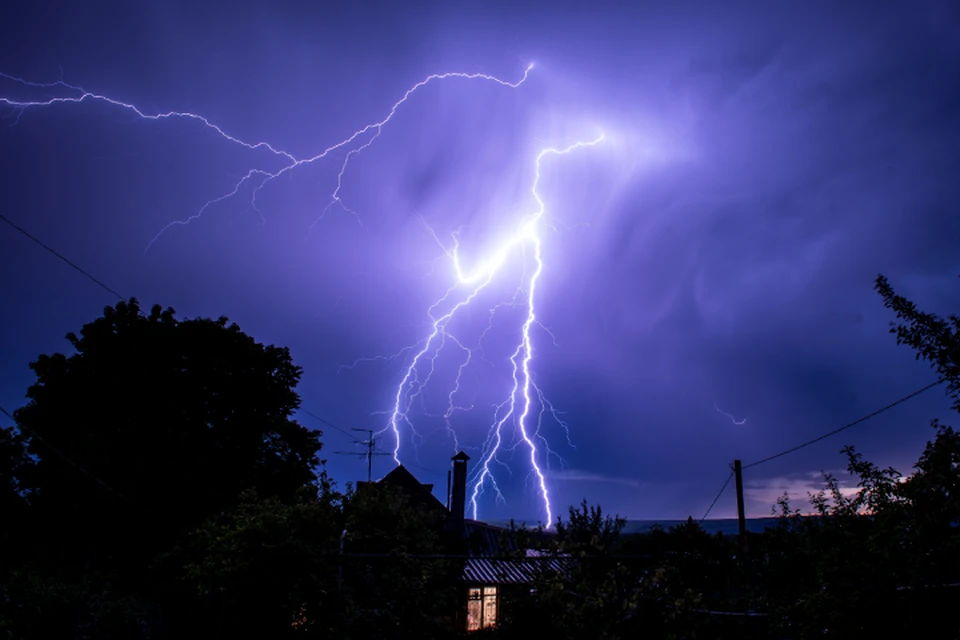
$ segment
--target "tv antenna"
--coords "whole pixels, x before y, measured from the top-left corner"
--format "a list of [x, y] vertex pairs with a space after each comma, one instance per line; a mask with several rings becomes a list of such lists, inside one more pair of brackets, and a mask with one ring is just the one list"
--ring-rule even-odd
[[367, 481], [372, 482], [372, 461], [374, 456], [379, 455], [390, 455], [388, 452], [376, 451], [376, 444], [377, 440], [374, 437], [374, 431], [371, 429], [351, 428], [352, 431], [364, 432], [368, 434], [367, 440], [357, 440], [356, 443], [365, 446], [368, 450], [357, 452], [348, 452], [336, 451], [335, 454], [344, 455], [353, 455], [365, 457], [367, 460], [368, 474]]

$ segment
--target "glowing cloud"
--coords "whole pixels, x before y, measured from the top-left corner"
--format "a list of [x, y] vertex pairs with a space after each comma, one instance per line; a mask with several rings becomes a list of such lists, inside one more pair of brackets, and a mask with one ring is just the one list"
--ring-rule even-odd
[[[541, 221], [547, 209], [538, 188], [544, 159], [549, 156], [564, 156], [580, 148], [595, 146], [605, 139], [601, 134], [591, 140], [577, 142], [563, 148], [548, 148], [541, 150], [534, 160], [535, 175], [530, 191], [537, 205], [535, 209], [519, 218], [514, 232], [495, 248], [471, 271], [464, 269], [457, 254], [458, 244], [455, 235], [453, 248], [444, 250], [454, 266], [457, 282], [428, 310], [433, 328], [412, 359], [397, 387], [388, 427], [395, 437], [394, 459], [400, 463], [401, 426], [415, 431], [415, 426], [409, 415], [413, 403], [431, 380], [437, 355], [449, 341], [466, 353], [448, 398], [450, 402], [445, 419], [455, 411], [454, 396], [460, 385], [460, 376], [475, 354], [446, 329], [456, 315], [475, 302], [481, 293], [498, 277], [506, 276], [504, 266], [511, 255], [520, 252], [525, 262], [532, 256], [533, 268], [529, 275], [524, 274], [512, 296], [500, 304], [514, 304], [521, 299], [527, 311], [520, 330], [520, 337], [510, 358], [512, 372], [510, 389], [501, 403], [497, 405], [477, 470], [472, 474], [470, 504], [475, 519], [478, 512], [478, 499], [487, 484], [503, 499], [491, 467], [504, 445], [504, 427], [512, 419], [520, 441], [528, 450], [531, 470], [543, 503], [546, 525], [552, 524], [553, 512], [543, 470], [544, 458], [550, 455], [549, 443], [539, 434], [543, 412], [550, 412], [562, 427], [567, 428], [533, 379], [531, 368], [534, 352], [531, 330], [536, 321], [536, 288], [545, 266], [541, 254]], [[459, 299], [444, 313], [436, 316], [436, 310], [459, 294]], [[535, 403], [540, 406], [535, 424], [531, 419]], [[537, 440], [542, 442], [545, 451], [538, 451]], [[448, 428], [457, 442], [448, 421]], [[495, 310], [490, 310], [491, 320]]]
[[[542, 148], [532, 159], [534, 174], [529, 192], [535, 204], [530, 211], [519, 213], [510, 233], [468, 269], [460, 258], [460, 237], [455, 232], [449, 247], [430, 229], [453, 268], [453, 278], [446, 292], [427, 311], [431, 326], [423, 340], [388, 358], [412, 354], [395, 389], [387, 423], [380, 433], [390, 432], [394, 439], [393, 459], [400, 464], [404, 429], [415, 443], [419, 437], [410, 409], [434, 377], [438, 355], [448, 346], [463, 354], [453, 379], [449, 381], [448, 406], [442, 417], [456, 447], [460, 444], [452, 419], [454, 413], [472, 409], [455, 403], [464, 370], [472, 363], [497, 311], [506, 306], [525, 310], [508, 360], [510, 372], [507, 389], [494, 409], [478, 463], [471, 476], [470, 505], [476, 519], [479, 499], [487, 488], [492, 489], [498, 499], [503, 500], [492, 465], [507, 465], [497, 456], [520, 447], [525, 451], [547, 525], [552, 524], [553, 511], [544, 471], [554, 453], [541, 430], [545, 416], [551, 417], [569, 435], [566, 423], [536, 383], [533, 368], [535, 349], [532, 329], [539, 324], [536, 307], [538, 284], [546, 267], [542, 253], [543, 233], [542, 222], [548, 208], [539, 189], [545, 161], [600, 144], [605, 139], [603, 133], [563, 146]], [[136, 106], [65, 82], [37, 83], [0, 73], [0, 77], [27, 90], [59, 94], [29, 101], [0, 94], [0, 107], [6, 107], [16, 114], [15, 125], [26, 110], [93, 102], [129, 111], [145, 121], [184, 119], [201, 123], [204, 128], [232, 144], [250, 151], [266, 151], [273, 162], [280, 160], [282, 167], [271, 170], [258, 165], [248, 170], [229, 191], [207, 201], [193, 215], [168, 223], [147, 243], [146, 252], [172, 227], [188, 225], [202, 216], [214, 204], [236, 197], [246, 185], [252, 186], [250, 205], [256, 210], [258, 193], [273, 180], [304, 165], [312, 164], [336, 151], [345, 151], [329, 201], [311, 228], [335, 205], [356, 216], [340, 199], [342, 181], [354, 157], [368, 149], [413, 94], [431, 82], [459, 79], [492, 82], [514, 91], [528, 79], [533, 66], [528, 66], [519, 80], [511, 82], [487, 74], [454, 72], [429, 75], [406, 90], [380, 120], [361, 126], [348, 136], [310, 156], [300, 158], [269, 143], [245, 141], [230, 134], [201, 114], [183, 111], [148, 113]], [[487, 327], [471, 346], [454, 334], [450, 326], [455, 317], [480, 304], [479, 297], [495, 284], [516, 282], [516, 286], [503, 300], [483, 310], [490, 315]]]

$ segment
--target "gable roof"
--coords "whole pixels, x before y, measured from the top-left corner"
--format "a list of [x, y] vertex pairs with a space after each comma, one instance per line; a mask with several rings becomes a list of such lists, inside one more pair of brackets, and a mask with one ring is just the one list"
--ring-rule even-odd
[[[411, 472], [402, 465], [399, 465], [376, 483], [396, 487], [409, 497], [412, 504], [419, 504], [433, 510], [447, 511], [446, 506], [435, 497], [432, 492], [433, 484], [422, 484]], [[358, 482], [358, 489], [360, 484], [367, 484]]]

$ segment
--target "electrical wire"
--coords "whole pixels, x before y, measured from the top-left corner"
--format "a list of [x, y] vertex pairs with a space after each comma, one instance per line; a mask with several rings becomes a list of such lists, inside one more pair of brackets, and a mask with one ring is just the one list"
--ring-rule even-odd
[[349, 437], [356, 442], [361, 443], [360, 439], [346, 430], [319, 416], [307, 410], [301, 408], [298, 411], [310, 417], [335, 430], [340, 432]]
[[734, 473], [732, 471], [724, 483], [714, 499], [700, 520], [700, 524], [705, 520], [716, 504], [722, 495], [729, 484], [730, 480], [734, 477]]
[[[1, 220], [50, 253], [102, 288], [116, 297], [120, 300], [127, 300], [124, 296], [81, 267], [5, 216], [0, 212], [0, 220]], [[345, 430], [318, 416], [301, 408], [301, 412], [346, 435], [354, 440], [358, 441], [360, 440]], [[11, 415], [1, 408], [0, 409], [3, 413], [13, 419]]]
[[441, 478], [445, 478], [446, 474], [430, 469], [414, 463], [406, 462], [403, 466], [413, 467], [420, 470]]
[[743, 465], [742, 469], [748, 469], [797, 451], [831, 436], [841, 432], [876, 416], [920, 394], [941, 384], [947, 380], [940, 379], [927, 385], [873, 412], [813, 439], [780, 452], [749, 464]]
[[2, 214], [0, 214], [0, 219], [19, 232], [58, 258], [102, 288], [116, 297], [121, 300], [126, 300], [123, 296], [100, 280], [40, 240], [12, 221]]

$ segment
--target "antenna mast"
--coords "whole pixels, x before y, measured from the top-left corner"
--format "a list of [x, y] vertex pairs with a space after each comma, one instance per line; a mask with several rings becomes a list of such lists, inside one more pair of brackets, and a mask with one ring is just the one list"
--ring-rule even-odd
[[336, 454], [343, 455], [356, 455], [364, 457], [367, 459], [368, 474], [367, 481], [372, 482], [372, 464], [373, 456], [378, 455], [389, 455], [388, 453], [375, 450], [377, 440], [374, 438], [372, 429], [351, 428], [352, 431], [357, 431], [367, 433], [369, 437], [365, 440], [357, 440], [356, 443], [366, 447], [368, 451], [362, 452], [345, 452], [337, 451]]

